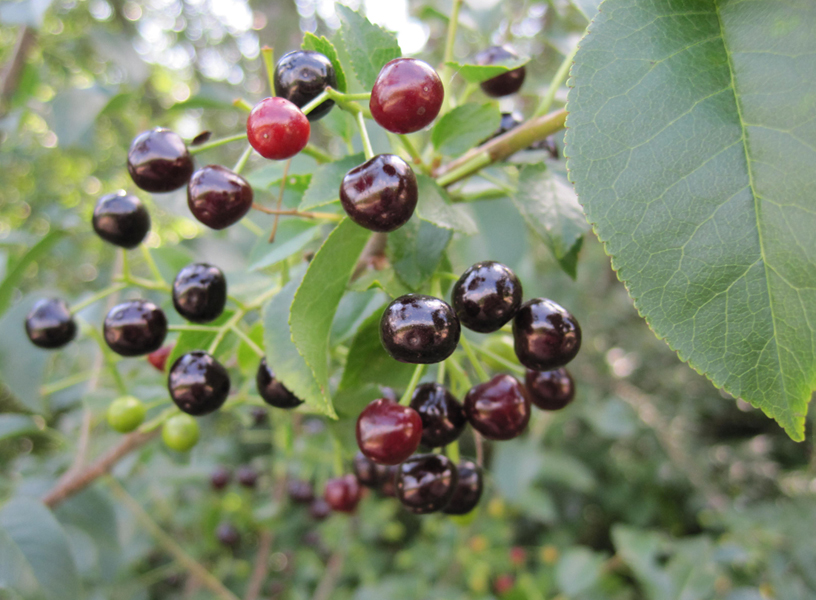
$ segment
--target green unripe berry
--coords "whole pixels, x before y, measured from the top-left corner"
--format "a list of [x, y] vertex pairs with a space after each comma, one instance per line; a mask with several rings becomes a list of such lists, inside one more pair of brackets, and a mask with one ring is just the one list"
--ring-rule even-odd
[[127, 433], [132, 431], [141, 425], [144, 420], [146, 413], [146, 408], [143, 403], [133, 396], [124, 396], [117, 399], [110, 404], [107, 411], [107, 420], [111, 428], [122, 433]]
[[163, 425], [162, 434], [162, 438], [165, 444], [171, 449], [180, 452], [186, 452], [193, 448], [199, 440], [200, 432], [197, 421], [192, 416], [185, 414], [177, 414], [167, 419]]

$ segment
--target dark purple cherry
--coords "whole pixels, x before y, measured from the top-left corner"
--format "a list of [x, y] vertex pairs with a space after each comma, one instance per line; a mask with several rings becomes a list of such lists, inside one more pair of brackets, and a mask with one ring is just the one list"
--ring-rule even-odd
[[63, 347], [73, 340], [77, 330], [76, 325], [69, 307], [64, 300], [55, 298], [38, 300], [27, 316], [25, 322], [26, 333], [33, 344], [43, 349], [55, 349]]
[[422, 422], [418, 413], [412, 408], [403, 406], [390, 400], [382, 398], [373, 401], [360, 413], [356, 426], [356, 439], [361, 452], [374, 462], [386, 465], [395, 465], [402, 462], [417, 450], [422, 436]]
[[245, 465], [240, 467], [239, 467], [236, 473], [236, 479], [241, 486], [252, 489], [256, 487], [259, 474], [256, 469], [249, 465]]
[[535, 371], [528, 369], [526, 373], [525, 382], [529, 397], [534, 405], [543, 410], [556, 411], [564, 408], [573, 400], [575, 392], [574, 381], [569, 372], [564, 367], [549, 371]]
[[301, 504], [310, 504], [315, 498], [313, 485], [309, 481], [298, 479], [290, 479], [287, 484], [287, 489], [289, 497], [293, 502]]
[[518, 380], [507, 374], [498, 374], [488, 381], [475, 386], [468, 391], [464, 401], [465, 414], [472, 427], [489, 440], [509, 440], [521, 434], [529, 422], [531, 409], [526, 390]]
[[516, 314], [513, 324], [514, 345], [516, 354], [521, 364], [532, 370], [541, 371], [548, 371], [565, 365], [577, 355], [581, 344], [581, 329], [576, 319], [565, 309], [549, 299], [537, 298], [524, 303]]
[[232, 477], [232, 473], [227, 467], [219, 466], [211, 473], [210, 478], [211, 487], [215, 490], [219, 491], [224, 489], [229, 483]]
[[445, 456], [434, 454], [412, 456], [398, 467], [395, 483], [397, 497], [405, 507], [413, 513], [422, 514], [438, 511], [445, 507], [456, 490], [458, 478], [456, 466]]
[[418, 198], [417, 180], [412, 168], [401, 158], [392, 154], [381, 154], [352, 169], [345, 175], [342, 181], [339, 194], [342, 205], [349, 217], [358, 224], [372, 231], [385, 232], [393, 231], [406, 223], [414, 213]]
[[[301, 109], [319, 95], [328, 87], [337, 88], [335, 71], [331, 61], [324, 55], [318, 52], [307, 50], [291, 51], [280, 58], [275, 68], [274, 75], [274, 86], [276, 96], [285, 98]], [[308, 113], [307, 117], [309, 121], [316, 121], [326, 115], [334, 105], [334, 101], [326, 100]]]
[[[482, 82], [480, 85], [485, 94], [492, 97], [500, 97], [509, 95], [518, 91], [525, 80], [526, 68], [522, 66]], [[475, 63], [479, 65], [500, 65], [517, 59], [518, 55], [513, 49], [507, 46], [493, 46], [478, 53], [475, 57]]]
[[354, 512], [361, 498], [361, 488], [355, 475], [351, 474], [346, 475], [328, 480], [325, 487], [324, 494], [324, 498], [332, 510], [339, 512], [352, 513]]
[[114, 352], [127, 357], [137, 356], [152, 353], [161, 347], [167, 333], [167, 322], [164, 312], [154, 303], [140, 299], [125, 302], [115, 306], [108, 312], [104, 322], [104, 337], [108, 345]]
[[148, 212], [142, 202], [135, 196], [127, 194], [123, 189], [118, 192], [106, 195], [100, 198], [95, 207], [92, 219], [92, 225], [96, 233], [104, 240], [112, 244], [128, 249], [136, 248], [142, 241], [150, 230], [151, 220]]
[[220, 544], [231, 548], [235, 548], [240, 544], [241, 538], [240, 533], [234, 525], [230, 523], [226, 522], [219, 524], [216, 530], [216, 537]]
[[400, 466], [397, 465], [393, 466], [388, 466], [379, 490], [384, 496], [391, 497], [396, 497], [396, 476]]
[[474, 462], [468, 460], [464, 460], [458, 464], [458, 483], [455, 491], [447, 506], [443, 510], [444, 513], [457, 515], [463, 515], [472, 511], [477, 505], [481, 497], [483, 489], [483, 482], [482, 469]]
[[411, 406], [420, 416], [422, 423], [422, 444], [429, 448], [436, 448], [447, 445], [456, 440], [462, 433], [467, 423], [463, 408], [456, 398], [442, 385], [437, 383], [425, 383], [416, 388], [411, 401]]
[[422, 129], [431, 123], [439, 113], [444, 96], [444, 87], [438, 74], [428, 63], [412, 58], [397, 58], [386, 64], [379, 73], [372, 89], [369, 105], [374, 120], [381, 126], [392, 133], [403, 134], [411, 133]]
[[244, 178], [223, 166], [215, 165], [209, 165], [195, 172], [190, 180], [188, 187], [188, 205], [194, 217], [205, 225], [213, 229], [218, 230], [228, 227], [243, 218], [250, 209], [253, 202], [253, 190], [249, 184]]
[[455, 351], [461, 332], [459, 322], [451, 307], [441, 299], [419, 294], [407, 294], [392, 301], [384, 311], [380, 325], [380, 337], [384, 348], [391, 357], [401, 362], [420, 364], [437, 363], [449, 357]]
[[319, 521], [325, 520], [327, 518], [331, 515], [332, 508], [324, 498], [316, 498], [309, 504], [309, 514], [314, 520]]
[[127, 155], [127, 168], [134, 183], [143, 190], [156, 193], [169, 192], [182, 187], [189, 181], [193, 171], [193, 160], [182, 138], [172, 131], [160, 127], [139, 134], [133, 141]]
[[218, 410], [226, 401], [230, 388], [230, 379], [227, 371], [221, 364], [208, 353], [201, 351], [194, 351], [180, 356], [171, 367], [168, 378], [168, 387], [171, 397], [176, 405], [185, 413], [195, 416], [202, 416]]
[[358, 451], [353, 460], [353, 470], [360, 484], [369, 488], [376, 489], [380, 487], [386, 478], [389, 471], [389, 466], [376, 463], [364, 455], [362, 452]]
[[250, 414], [253, 420], [253, 425], [260, 426], [266, 424], [268, 421], [268, 409], [261, 407], [255, 407], [251, 410]]
[[511, 269], [500, 263], [492, 261], [483, 261], [475, 264], [466, 270], [454, 286], [452, 293], [452, 306], [462, 325], [480, 333], [488, 333], [496, 331], [512, 319], [522, 303], [522, 287], [518, 278]]
[[214, 320], [222, 314], [227, 299], [227, 284], [224, 274], [218, 267], [204, 263], [194, 263], [184, 267], [177, 275], [173, 284], [172, 296], [174, 305], [178, 313], [186, 319], [195, 323], [206, 323]]
[[273, 370], [268, 367], [265, 357], [261, 359], [256, 376], [256, 382], [258, 393], [266, 403], [277, 408], [290, 409], [298, 406], [304, 402], [298, 398], [291, 392], [276, 378]]

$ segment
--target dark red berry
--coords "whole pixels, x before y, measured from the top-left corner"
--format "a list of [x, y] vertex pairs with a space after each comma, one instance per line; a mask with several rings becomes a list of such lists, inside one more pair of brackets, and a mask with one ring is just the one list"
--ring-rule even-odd
[[209, 165], [195, 172], [190, 180], [187, 191], [189, 208], [195, 218], [205, 225], [216, 230], [224, 229], [237, 222], [247, 214], [253, 204], [253, 191], [250, 185], [243, 177], [224, 167], [217, 165]]
[[367, 457], [361, 452], [358, 451], [353, 460], [353, 470], [360, 484], [369, 488], [376, 489], [380, 487], [385, 480], [389, 472], [389, 466], [376, 463]]
[[463, 408], [456, 398], [442, 385], [437, 383], [425, 383], [416, 388], [411, 401], [411, 406], [420, 416], [422, 423], [422, 444], [429, 448], [436, 448], [447, 445], [456, 440], [462, 433], [467, 423]]
[[256, 383], [258, 392], [262, 399], [268, 404], [277, 408], [290, 409], [298, 406], [304, 402], [298, 398], [291, 392], [276, 378], [273, 370], [267, 366], [266, 358], [262, 358], [256, 376]]
[[[274, 73], [274, 82], [275, 94], [288, 100], [301, 109], [319, 95], [328, 87], [336, 88], [337, 84], [334, 67], [329, 59], [324, 55], [318, 52], [307, 50], [300, 50], [286, 53], [277, 63]], [[307, 116], [309, 121], [315, 121], [326, 115], [334, 105], [334, 101], [326, 100], [309, 112]]]
[[166, 362], [173, 349], [174, 344], [169, 344], [162, 347], [155, 351], [148, 354], [147, 357], [148, 362], [156, 369], [160, 372], [164, 372], [166, 367]]
[[515, 585], [515, 579], [512, 574], [506, 573], [498, 576], [495, 580], [493, 586], [494, 590], [497, 595], [502, 596], [511, 591]]
[[307, 118], [296, 105], [284, 98], [272, 97], [263, 100], [254, 106], [247, 120], [247, 133], [249, 142], [260, 155], [268, 159], [279, 160], [284, 160], [292, 157], [298, 153], [307, 145], [310, 135], [310, 125]]
[[177, 275], [173, 283], [172, 296], [174, 305], [178, 313], [187, 320], [196, 323], [206, 323], [214, 320], [222, 314], [227, 298], [227, 284], [224, 274], [218, 267], [204, 263], [194, 263], [184, 267]]
[[301, 504], [310, 504], [315, 498], [313, 485], [309, 481], [298, 479], [290, 479], [287, 484], [287, 489], [289, 497], [293, 502]]
[[182, 138], [172, 131], [160, 127], [139, 134], [133, 141], [128, 152], [127, 167], [133, 181], [140, 188], [150, 192], [159, 193], [172, 191], [182, 187], [188, 182], [193, 172], [193, 160]]
[[219, 409], [226, 401], [230, 388], [230, 378], [225, 368], [208, 353], [201, 351], [195, 351], [183, 355], [176, 360], [170, 370], [168, 378], [168, 388], [173, 401], [183, 412], [195, 416], [206, 415]]
[[229, 483], [231, 481], [232, 475], [231, 471], [227, 467], [219, 466], [210, 474], [210, 481], [211, 487], [215, 490], [219, 491], [224, 489]]
[[399, 58], [391, 61], [382, 68], [373, 86], [369, 106], [374, 120], [381, 126], [392, 133], [405, 134], [414, 132], [424, 128], [434, 120], [438, 114], [444, 98], [444, 87], [438, 74], [428, 63], [412, 58]]
[[113, 307], [106, 316], [103, 327], [105, 340], [110, 348], [120, 355], [128, 357], [148, 354], [157, 350], [161, 347], [167, 333], [167, 322], [164, 312], [156, 305], [149, 301], [138, 299], [125, 302]]
[[573, 400], [575, 392], [574, 381], [569, 372], [564, 367], [550, 371], [535, 371], [528, 369], [526, 373], [525, 382], [529, 397], [534, 405], [543, 410], [556, 411], [564, 408]]
[[239, 532], [235, 526], [230, 523], [220, 523], [216, 530], [216, 537], [220, 544], [232, 548], [236, 548], [240, 543], [241, 538]]
[[419, 294], [407, 294], [392, 301], [384, 311], [380, 325], [380, 337], [384, 348], [391, 357], [401, 362], [426, 364], [439, 362], [449, 357], [455, 351], [461, 332], [459, 322], [451, 307], [441, 299]]
[[38, 300], [27, 316], [25, 322], [26, 333], [33, 344], [43, 349], [55, 349], [63, 347], [73, 340], [76, 334], [77, 328], [69, 307], [64, 300], [55, 298]]
[[325, 487], [324, 498], [333, 511], [351, 513], [355, 511], [361, 497], [361, 488], [355, 475], [351, 474], [346, 475], [328, 480]]
[[[492, 97], [500, 97], [509, 95], [518, 91], [525, 80], [526, 68], [522, 66], [482, 82], [480, 85], [485, 94]], [[518, 55], [513, 49], [507, 46], [493, 46], [476, 54], [475, 63], [479, 65], [500, 65], [517, 59]]]
[[454, 493], [446, 507], [442, 511], [448, 514], [461, 515], [471, 512], [477, 506], [482, 494], [483, 488], [483, 478], [481, 469], [476, 463], [466, 460], [459, 463], [457, 467], [458, 473], [458, 482]]
[[143, 240], [151, 228], [151, 220], [148, 211], [140, 200], [135, 196], [127, 194], [123, 189], [115, 193], [106, 195], [100, 198], [95, 207], [92, 219], [92, 225], [96, 233], [104, 240], [112, 244], [128, 249], [136, 248]]
[[412, 456], [398, 467], [395, 483], [397, 497], [406, 508], [412, 512], [422, 514], [438, 511], [445, 507], [456, 490], [458, 478], [456, 466], [445, 456], [434, 454]]
[[258, 426], [263, 425], [268, 422], [268, 409], [261, 407], [254, 407], [251, 411], [251, 416], [253, 420], [254, 425]]
[[521, 434], [529, 422], [531, 410], [525, 387], [516, 379], [509, 374], [498, 374], [488, 381], [475, 386], [468, 391], [464, 401], [464, 409], [471, 426], [489, 440], [509, 440]]
[[324, 498], [316, 498], [309, 506], [309, 514], [314, 520], [321, 521], [327, 519], [331, 514], [332, 508]]
[[466, 270], [454, 286], [452, 293], [452, 306], [462, 325], [480, 333], [490, 333], [499, 329], [513, 318], [522, 303], [522, 287], [518, 278], [512, 270], [500, 263], [492, 261], [483, 261], [475, 264]]
[[510, 562], [519, 567], [523, 566], [527, 560], [527, 553], [525, 549], [519, 546], [515, 546], [510, 549], [509, 556]]
[[540, 371], [548, 371], [565, 365], [577, 355], [581, 344], [581, 329], [576, 319], [565, 309], [551, 300], [538, 298], [524, 303], [516, 314], [513, 324], [514, 345], [516, 354], [520, 362], [529, 369]]
[[384, 496], [391, 497], [396, 497], [396, 476], [400, 466], [396, 465], [394, 466], [388, 466], [380, 486], [380, 491]]
[[256, 487], [258, 476], [258, 472], [251, 466], [246, 465], [239, 467], [236, 473], [236, 479], [241, 486], [252, 489]]
[[395, 465], [402, 462], [415, 452], [419, 445], [422, 435], [422, 422], [418, 413], [412, 408], [403, 406], [390, 400], [381, 398], [370, 403], [359, 415], [356, 426], [356, 439], [361, 452], [375, 462], [387, 465]]

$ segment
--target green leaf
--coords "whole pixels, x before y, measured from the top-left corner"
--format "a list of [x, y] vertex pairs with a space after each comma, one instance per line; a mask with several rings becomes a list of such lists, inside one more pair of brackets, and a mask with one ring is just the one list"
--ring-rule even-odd
[[270, 245], [265, 236], [259, 239], [254, 250], [251, 254], [250, 270], [259, 270], [273, 265], [288, 258], [304, 249], [308, 245], [320, 235], [321, 229], [314, 221], [294, 219], [289, 219], [281, 222], [275, 237], [275, 241]]
[[329, 395], [329, 341], [333, 319], [359, 257], [372, 232], [359, 226], [346, 217], [328, 237], [311, 262], [292, 302], [289, 320], [293, 341], [313, 373], [323, 399], [323, 405], [315, 407], [330, 416], [336, 416]]
[[37, 299], [32, 296], [28, 296], [10, 308], [0, 320], [0, 380], [23, 406], [33, 412], [42, 412], [44, 407], [43, 398], [40, 392], [40, 386], [43, 381], [43, 373], [47, 362], [53, 354], [49, 351], [34, 346], [27, 338], [23, 321]]
[[98, 116], [114, 96], [112, 91], [96, 85], [85, 89], [68, 89], [58, 94], [51, 103], [51, 125], [58, 138], [60, 147], [81, 146], [87, 146], [92, 143], [90, 134]]
[[397, 276], [396, 272], [393, 267], [387, 267], [381, 270], [372, 270], [368, 271], [358, 278], [350, 285], [350, 289], [357, 291], [364, 291], [376, 288], [380, 289], [387, 293], [392, 299], [412, 292], [413, 290], [405, 285]]
[[[181, 331], [175, 344], [167, 360], [168, 369], [173, 365], [178, 358], [187, 353], [198, 350], [206, 351], [214, 340], [217, 334], [215, 331]], [[234, 311], [227, 309], [214, 321], [205, 325], [217, 327], [227, 322], [233, 316]]]
[[569, 548], [560, 559], [555, 570], [556, 581], [561, 591], [568, 597], [574, 597], [591, 588], [601, 576], [605, 560], [604, 555], [594, 552], [588, 548], [578, 546]]
[[[259, 358], [256, 352], [243, 339], [239, 344], [237, 351], [237, 359], [239, 367], [242, 372], [248, 373], [254, 375], [258, 368]], [[256, 322], [251, 328], [247, 335], [254, 342], [263, 349], [264, 341], [264, 330], [262, 322]]]
[[40, 429], [36, 424], [33, 418], [29, 416], [20, 414], [0, 414], [0, 441], [34, 433], [39, 433]]
[[509, 59], [498, 64], [486, 65], [479, 65], [455, 62], [451, 61], [444, 64], [453, 69], [468, 83], [480, 83], [487, 80], [525, 65], [530, 61], [529, 57], [520, 56], [514, 59]]
[[307, 211], [339, 200], [339, 189], [343, 178], [349, 170], [365, 162], [365, 157], [361, 152], [344, 158], [338, 161], [322, 165], [317, 168], [312, 176], [310, 183], [304, 194], [299, 207], [300, 211]]
[[342, 65], [338, 57], [337, 51], [332, 43], [324, 36], [318, 37], [310, 32], [306, 32], [301, 47], [302, 49], [315, 51], [320, 53], [327, 57], [331, 62], [334, 68], [336, 80], [336, 89], [344, 94], [347, 90], [347, 85], [345, 73]]
[[7, 26], [14, 25], [19, 25], [28, 26], [37, 29], [42, 26], [44, 15], [54, 0], [24, 0], [19, 2], [7, 2], [0, 5], [0, 22]]
[[452, 232], [420, 219], [414, 216], [402, 227], [389, 234], [387, 242], [387, 254], [399, 278], [408, 286], [414, 290], [418, 290], [434, 273], [452, 236]]
[[439, 118], [432, 129], [431, 140], [436, 149], [444, 155], [455, 156], [462, 154], [494, 134], [499, 127], [501, 120], [501, 113], [497, 104], [493, 103], [480, 104], [468, 103], [457, 107]]
[[452, 203], [446, 191], [442, 188], [431, 178], [420, 174], [417, 178], [419, 199], [416, 211], [420, 218], [437, 226], [470, 235], [478, 233], [478, 226], [471, 216], [467, 207]]
[[372, 23], [366, 18], [349, 8], [341, 4], [337, 4], [336, 9], [341, 21], [340, 34], [345, 45], [358, 80], [364, 88], [370, 90], [373, 86], [380, 71], [387, 62], [402, 56], [402, 52], [400, 48], [395, 35]]
[[582, 14], [588, 21], [592, 21], [597, 14], [601, 0], [571, 0], [571, 2]]
[[641, 315], [681, 358], [733, 396], [743, 398], [777, 420], [794, 440], [803, 440], [807, 406], [816, 383], [816, 216], [812, 196], [816, 185], [816, 130], [813, 126], [816, 97], [816, 2], [767, 2], [760, 0], [668, 3], [645, 0], [606, 0], [582, 42], [573, 67], [566, 144], [570, 172], [583, 207]]
[[50, 252], [54, 245], [66, 236], [66, 232], [61, 230], [53, 230], [42, 238], [33, 246], [10, 268], [8, 273], [0, 285], [0, 315], [2, 315], [8, 308], [15, 289], [30, 265], [46, 255]]

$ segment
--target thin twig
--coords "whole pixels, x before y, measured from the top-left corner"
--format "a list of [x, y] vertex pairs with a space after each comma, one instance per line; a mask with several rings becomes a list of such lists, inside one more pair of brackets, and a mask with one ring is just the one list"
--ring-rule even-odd
[[341, 573], [345, 557], [344, 553], [340, 551], [336, 551], [331, 556], [328, 562], [325, 572], [314, 593], [311, 600], [328, 600], [337, 584], [337, 582]]
[[342, 216], [337, 214], [331, 213], [307, 211], [300, 211], [296, 209], [274, 209], [266, 207], [257, 203], [253, 203], [252, 208], [259, 211], [267, 214], [283, 216], [293, 216], [303, 218], [337, 221], [341, 220]]
[[263, 529], [260, 534], [257, 554], [256, 555], [253, 570], [250, 578], [245, 596], [245, 600], [257, 600], [260, 594], [263, 584], [268, 572], [268, 567], [269, 557], [274, 536], [271, 531], [267, 529]]
[[[276, 208], [277, 212], [281, 210], [289, 170], [291, 163], [291, 158], [285, 164], [281, 182], [279, 194]], [[275, 216], [275, 217], [271, 233], [268, 239], [269, 243], [273, 243], [278, 228], [280, 216], [279, 212]]]
[[0, 117], [6, 113], [5, 107], [16, 91], [25, 65], [29, 50], [33, 45], [35, 41], [35, 31], [28, 26], [24, 26], [19, 29], [13, 52], [9, 60], [3, 68], [0, 84]]

